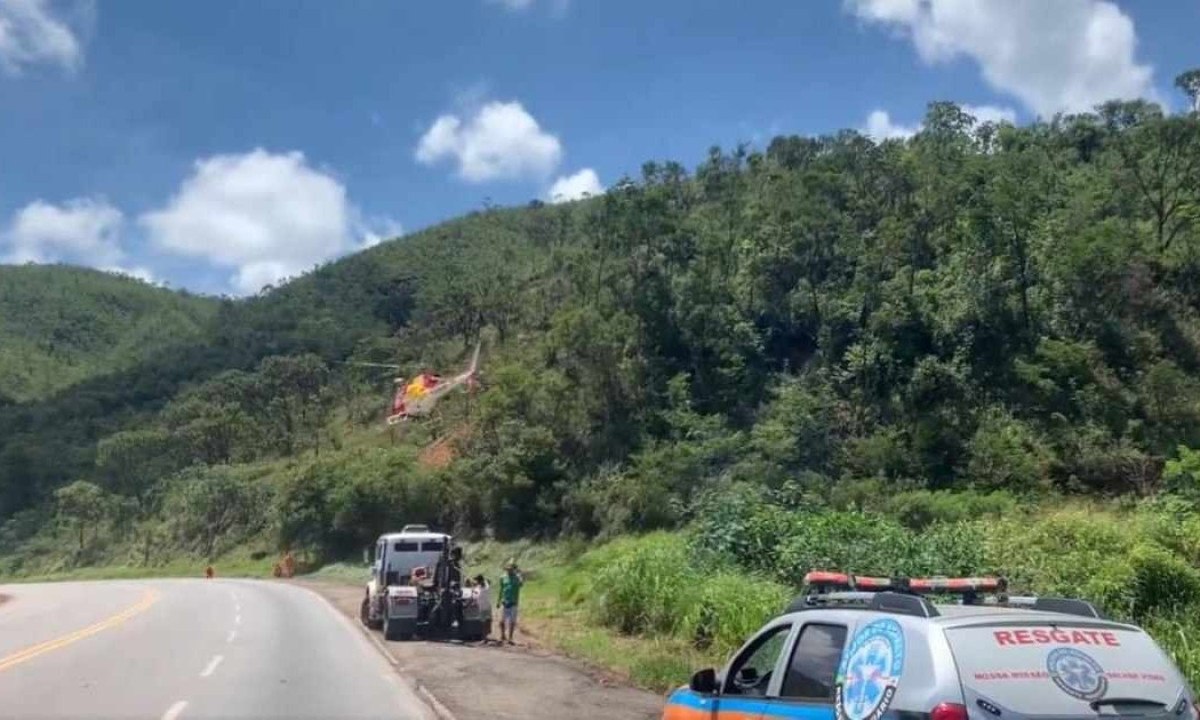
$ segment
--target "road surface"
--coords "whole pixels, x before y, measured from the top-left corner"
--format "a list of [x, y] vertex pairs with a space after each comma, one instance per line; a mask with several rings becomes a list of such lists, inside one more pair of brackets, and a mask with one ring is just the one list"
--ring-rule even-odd
[[188, 720], [192, 718], [383, 718], [432, 720], [433, 715], [364, 635], [316, 593], [293, 585], [245, 580], [183, 579], [0, 585], [0, 595], [11, 596], [0, 607], [0, 718], [140, 718], [154, 720]]

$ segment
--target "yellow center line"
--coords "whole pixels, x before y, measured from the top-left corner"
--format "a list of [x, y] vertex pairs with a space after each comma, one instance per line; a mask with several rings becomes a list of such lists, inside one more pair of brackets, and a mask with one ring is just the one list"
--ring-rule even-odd
[[123, 611], [99, 622], [66, 635], [25, 648], [0, 659], [0, 672], [45, 653], [61, 648], [121, 624], [149, 608], [158, 600], [158, 593], [149, 589], [139, 602]]

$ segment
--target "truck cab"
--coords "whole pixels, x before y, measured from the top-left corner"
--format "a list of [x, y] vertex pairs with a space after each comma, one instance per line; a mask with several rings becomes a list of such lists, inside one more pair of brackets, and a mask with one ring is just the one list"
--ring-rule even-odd
[[[453, 628], [431, 628], [430, 609], [438, 609], [445, 589], [437, 587], [435, 576], [439, 563], [446, 558], [461, 556], [450, 535], [432, 531], [425, 525], [406, 525], [400, 532], [381, 535], [374, 546], [371, 575], [362, 604], [362, 621], [369, 627], [383, 630], [388, 640], [407, 640], [417, 633], [433, 630], [451, 630], [470, 640], [484, 639], [490, 630], [491, 620], [490, 590], [487, 583], [460, 578], [461, 586], [452, 593], [455, 599], [455, 617], [462, 616]], [[438, 612], [438, 618], [447, 618], [447, 612]]]
[[450, 535], [432, 532], [425, 525], [407, 525], [401, 532], [382, 535], [376, 543], [372, 568], [372, 577], [378, 582], [380, 587], [411, 585], [413, 569], [420, 568], [430, 570], [435, 566], [444, 549], [453, 541]]

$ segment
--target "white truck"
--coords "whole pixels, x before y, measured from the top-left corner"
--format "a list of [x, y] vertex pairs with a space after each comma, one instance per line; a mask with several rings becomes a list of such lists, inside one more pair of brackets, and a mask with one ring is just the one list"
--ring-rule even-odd
[[371, 571], [361, 608], [361, 621], [372, 629], [382, 629], [387, 640], [409, 640], [415, 635], [455, 637], [471, 642], [483, 641], [490, 633], [492, 618], [490, 587], [483, 577], [463, 578], [461, 550], [450, 535], [430, 531], [425, 525], [407, 525], [398, 533], [383, 534], [376, 542]]

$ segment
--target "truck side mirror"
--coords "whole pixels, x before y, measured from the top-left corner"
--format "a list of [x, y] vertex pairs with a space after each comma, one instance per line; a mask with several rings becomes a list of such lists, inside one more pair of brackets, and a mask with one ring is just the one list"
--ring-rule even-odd
[[696, 672], [691, 678], [690, 683], [690, 689], [695, 692], [701, 694], [712, 694], [716, 692], [717, 687], [715, 670], [708, 668]]

